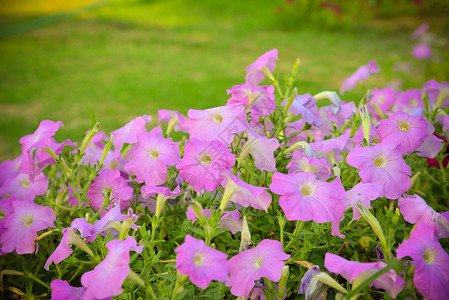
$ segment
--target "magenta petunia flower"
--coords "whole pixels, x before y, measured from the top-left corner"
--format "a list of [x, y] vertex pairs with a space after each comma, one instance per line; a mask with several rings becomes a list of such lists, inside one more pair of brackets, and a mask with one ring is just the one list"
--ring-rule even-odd
[[403, 111], [408, 113], [411, 115], [420, 116], [424, 116], [424, 108], [422, 100], [421, 89], [410, 89], [399, 93], [396, 103], [395, 107], [397, 111]]
[[82, 285], [87, 288], [83, 298], [87, 300], [92, 299], [102, 299], [115, 296], [121, 294], [123, 291], [121, 287], [130, 270], [129, 264], [130, 260], [130, 251], [141, 253], [143, 246], [137, 246], [136, 240], [130, 236], [125, 241], [113, 240], [107, 243], [108, 254], [103, 261], [96, 266], [94, 270], [84, 273], [81, 278]]
[[435, 106], [439, 101], [441, 107], [449, 107], [449, 84], [446, 82], [442, 82], [440, 83], [434, 80], [430, 80], [423, 85], [422, 91], [427, 95], [429, 103], [431, 106]]
[[242, 84], [233, 86], [231, 90], [227, 90], [227, 94], [232, 94], [231, 98], [228, 100], [227, 105], [237, 104], [241, 104], [246, 106], [246, 110], [251, 112], [251, 119], [258, 119], [259, 116], [266, 117], [270, 115], [276, 108], [274, 92], [274, 86], [260, 86], [254, 87], [246, 84]]
[[419, 60], [421, 60], [428, 59], [432, 57], [432, 51], [431, 47], [427, 44], [426, 43], [422, 43], [414, 46], [412, 51], [413, 57]]
[[[434, 228], [435, 230], [435, 235], [438, 237], [449, 237], [449, 236], [446, 236], [447, 232], [444, 228], [440, 228], [440, 224], [442, 220], [442, 218], [446, 219], [444, 215], [436, 212], [433, 208], [428, 205], [425, 200], [418, 195], [412, 195], [412, 196], [404, 194], [398, 201], [398, 205], [401, 213], [406, 221], [413, 224], [420, 223], [424, 223]], [[440, 217], [440, 222], [437, 221]]]
[[232, 105], [223, 106], [202, 110], [189, 109], [188, 114], [188, 118], [184, 124], [190, 134], [190, 137], [198, 140], [209, 141], [219, 140], [228, 146], [234, 139], [234, 133], [243, 133], [248, 127], [247, 119], [244, 106], [240, 104], [234, 104]]
[[418, 223], [416, 227], [412, 232], [409, 239], [400, 244], [396, 252], [399, 259], [407, 256], [412, 258], [415, 266], [413, 283], [424, 298], [429, 300], [438, 299], [449, 299], [449, 255], [442, 247], [438, 241], [434, 233], [434, 228], [424, 223]]
[[343, 135], [333, 138], [312, 143], [308, 144], [313, 151], [317, 159], [323, 159], [327, 161], [331, 165], [337, 161], [341, 161], [343, 157], [341, 153], [343, 151], [348, 152], [352, 144], [349, 138], [351, 134], [343, 134]]
[[102, 169], [96, 178], [91, 184], [87, 193], [87, 197], [89, 201], [91, 206], [97, 211], [101, 209], [107, 193], [110, 193], [110, 198], [112, 201], [112, 203], [116, 203], [121, 200], [124, 201], [128, 200], [132, 197], [133, 193], [133, 188], [129, 186], [125, 179], [120, 176], [120, 172], [118, 170]]
[[49, 180], [43, 173], [40, 173], [32, 179], [31, 176], [27, 174], [22, 174], [20, 173], [6, 181], [4, 185], [0, 189], [0, 197], [3, 197], [7, 195], [15, 196], [18, 200], [23, 201], [32, 201], [38, 196], [42, 195], [46, 193], [48, 188]]
[[147, 133], [137, 135], [138, 142], [131, 150], [131, 160], [125, 165], [125, 169], [136, 176], [136, 182], [144, 182], [148, 185], [153, 186], [165, 183], [167, 179], [167, 170], [168, 166], [176, 164], [180, 161], [180, 152], [177, 143], [173, 142], [171, 138], [164, 138], [160, 136], [161, 129], [158, 126]]
[[334, 124], [337, 128], [341, 128], [347, 121], [352, 119], [353, 114], [357, 111], [354, 102], [348, 102], [342, 101], [341, 106], [337, 113], [333, 112], [334, 107], [330, 105], [329, 106], [321, 107], [317, 110], [323, 123], [322, 125], [314, 130], [314, 136], [316, 132], [322, 138], [332, 135], [334, 128]]
[[198, 240], [189, 235], [186, 235], [184, 243], [174, 250], [178, 253], [176, 259], [176, 267], [179, 272], [184, 275], [188, 275], [192, 283], [193, 283], [202, 289], [205, 289], [209, 285], [212, 280], [224, 281], [228, 279], [229, 268], [229, 264], [227, 260], [227, 254], [209, 247], [202, 240]]
[[59, 121], [55, 122], [50, 120], [43, 120], [39, 125], [38, 129], [34, 133], [30, 135], [25, 136], [20, 139], [20, 143], [22, 146], [22, 151], [24, 154], [29, 151], [33, 149], [41, 149], [45, 147], [52, 147], [52, 141], [51, 137], [55, 135], [56, 131], [58, 131], [59, 127], [64, 127], [63, 123]]
[[158, 110], [158, 122], [167, 122], [169, 123], [173, 121], [174, 125], [172, 125], [174, 130], [178, 132], [187, 132], [187, 128], [184, 125], [185, 120], [186, 120], [184, 116], [182, 115], [177, 111], [173, 111], [162, 109], [164, 110]]
[[402, 152], [395, 142], [389, 141], [385, 141], [376, 145], [365, 147], [358, 145], [349, 153], [346, 159], [348, 164], [359, 169], [358, 175], [367, 183], [376, 183], [383, 187], [379, 197], [384, 196], [389, 199], [397, 199], [412, 186], [410, 177], [411, 171], [410, 167], [406, 164], [402, 158]]
[[360, 215], [358, 208], [357, 210], [356, 202], [360, 199], [369, 210], [370, 206], [370, 202], [378, 198], [381, 192], [381, 187], [376, 183], [368, 183], [360, 182], [351, 189], [351, 190], [347, 191], [345, 196], [343, 200], [345, 204], [346, 209], [353, 208], [353, 220], [359, 219]]
[[379, 71], [379, 69], [377, 65], [374, 61], [370, 61], [367, 65], [360, 66], [353, 74], [342, 82], [342, 86], [339, 92], [342, 94], [346, 91], [352, 90], [356, 85], [360, 82], [366, 81], [369, 77], [369, 76], [377, 74]]
[[319, 159], [310, 157], [304, 154], [299, 151], [293, 151], [290, 163], [285, 167], [290, 170], [287, 173], [292, 174], [302, 172], [309, 172], [316, 175], [318, 179], [324, 181], [328, 179], [332, 176], [331, 171], [331, 166], [323, 159]]
[[235, 156], [225, 145], [216, 140], [211, 142], [203, 141], [192, 138], [184, 150], [184, 156], [176, 166], [180, 170], [179, 174], [184, 181], [188, 182], [198, 193], [203, 189], [207, 191], [213, 191], [220, 185], [222, 178], [223, 180], [222, 172], [232, 168]]
[[[375, 273], [388, 266], [384, 262], [362, 263], [354, 261], [349, 261], [337, 255], [330, 253], [326, 253], [324, 265], [330, 272], [339, 274], [351, 283], [355, 281], [360, 283]], [[402, 291], [405, 281], [399, 276], [398, 276], [394, 270], [389, 270], [388, 272], [380, 276], [368, 285], [385, 290], [393, 299]]]
[[329, 183], [323, 181], [317, 180], [316, 175], [308, 172], [291, 174], [274, 173], [270, 189], [273, 193], [281, 195], [279, 199], [279, 203], [285, 215], [288, 220], [298, 220], [307, 221], [312, 220], [318, 223], [328, 222], [332, 222], [332, 235], [336, 235], [340, 237], [345, 237], [339, 231], [339, 223], [343, 217], [345, 206], [343, 202], [345, 195], [345, 191], [338, 177]]
[[86, 288], [82, 287], [72, 287], [67, 281], [59, 280], [61, 279], [56, 279], [51, 282], [51, 289], [52, 291], [51, 296], [51, 300], [58, 300], [62, 299], [67, 300], [80, 300], [84, 299], [84, 294], [86, 290]]
[[380, 119], [379, 112], [374, 108], [373, 103], [385, 114], [390, 111], [390, 110], [394, 105], [398, 96], [398, 92], [394, 90], [391, 86], [384, 89], [373, 89], [373, 95], [370, 102], [368, 102], [368, 108], [370, 113], [378, 119]]
[[420, 147], [417, 148], [418, 153], [416, 154], [421, 157], [432, 158], [433, 158], [440, 152], [443, 147], [443, 140], [434, 134], [435, 129], [434, 126], [430, 123], [426, 121], [427, 125], [427, 129], [428, 135], [424, 140]]
[[253, 130], [249, 129], [247, 131], [248, 140], [243, 144], [238, 160], [240, 163], [250, 152], [254, 159], [254, 163], [258, 169], [263, 171], [272, 172], [276, 171], [276, 165], [274, 156], [274, 152], [279, 146], [279, 141], [275, 138], [270, 139], [265, 136], [261, 136], [256, 133]]
[[278, 60], [278, 49], [272, 49], [261, 56], [253, 63], [246, 67], [247, 74], [245, 79], [247, 85], [256, 86], [264, 79], [265, 75], [263, 71], [260, 70], [265, 67], [271, 72], [273, 71], [276, 65], [276, 60]]
[[[305, 94], [303, 95], [297, 95], [294, 99], [290, 106], [289, 111], [297, 115], [302, 115], [303, 120], [308, 123], [316, 126], [320, 126], [324, 123], [321, 119], [316, 105], [317, 101], [314, 97], [309, 94]], [[286, 100], [281, 103], [282, 106], [285, 106], [288, 100]]]
[[[95, 222], [93, 226], [90, 230], [90, 236], [87, 236], [86, 241], [94, 241], [99, 233], [103, 232], [111, 228], [114, 221], [122, 221], [122, 217], [120, 207], [121, 206], [117, 203], [111, 208], [107, 211], [108, 208], [107, 208], [102, 212], [108, 211], [103, 215], [101, 219]], [[75, 227], [73, 224], [71, 226]], [[82, 222], [81, 225], [83, 224]]]
[[275, 282], [279, 281], [282, 275], [282, 269], [285, 265], [284, 261], [291, 257], [282, 250], [282, 244], [278, 241], [265, 239], [258, 244], [255, 248], [246, 250], [236, 255], [229, 260], [230, 268], [230, 278], [226, 283], [227, 286], [231, 286], [231, 292], [234, 296], [248, 297], [250, 292], [253, 288], [256, 280], [263, 277]]
[[1, 251], [8, 253], [14, 251], [19, 254], [32, 253], [38, 250], [38, 244], [34, 247], [33, 242], [38, 236], [36, 232], [50, 227], [54, 227], [53, 223], [56, 219], [55, 215], [51, 207], [44, 207], [36, 204], [31, 201], [16, 201], [18, 200], [12, 202], [12, 212], [7, 217], [4, 224], [5, 230], [0, 238], [0, 243], [2, 246]]
[[4, 184], [4, 183], [14, 177], [19, 173], [19, 169], [18, 169], [21, 163], [22, 159], [22, 154], [21, 154], [13, 160], [6, 160], [1, 163], [0, 164], [0, 189]]
[[377, 131], [379, 135], [380, 141], [387, 141], [395, 142], [402, 148], [402, 152], [407, 154], [412, 152], [419, 148], [429, 134], [427, 130], [427, 122], [424, 118], [417, 116], [412, 116], [403, 112], [396, 112], [387, 119], [381, 120]]
[[[17, 199], [13, 196], [10, 197], [1, 199], [0, 204], [0, 236], [3, 235], [4, 230], [5, 232], [5, 227], [4, 227], [6, 220], [10, 214], [14, 213], [13, 212], [12, 203]], [[0, 256], [1, 254], [1, 249], [0, 251]]]
[[224, 178], [221, 184], [222, 186], [230, 191], [229, 193], [230, 197], [229, 200], [235, 203], [242, 205], [243, 207], [247, 207], [250, 205], [254, 208], [267, 211], [267, 210], [270, 205], [272, 200], [271, 196], [265, 188], [251, 185], [243, 181], [229, 172], [224, 174]]
[[151, 121], [151, 117], [147, 115], [143, 115], [136, 118], [132, 120], [124, 126], [116, 130], [111, 132], [110, 135], [113, 136], [113, 143], [115, 151], [120, 152], [120, 151], [125, 143], [132, 144], [136, 143], [138, 141], [137, 136], [139, 134], [146, 134], [146, 124]]

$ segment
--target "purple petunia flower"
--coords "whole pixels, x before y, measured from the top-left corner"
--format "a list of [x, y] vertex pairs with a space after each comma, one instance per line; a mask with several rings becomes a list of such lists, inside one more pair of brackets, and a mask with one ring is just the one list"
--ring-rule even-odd
[[290, 174], [274, 173], [270, 189], [273, 193], [281, 195], [279, 199], [279, 203], [285, 215], [288, 220], [298, 220], [307, 221], [312, 220], [318, 223], [328, 222], [332, 222], [332, 235], [336, 235], [343, 238], [344, 236], [339, 231], [339, 223], [343, 216], [345, 209], [343, 199], [345, 196], [345, 191], [338, 177], [329, 183], [323, 181], [317, 180], [316, 175], [308, 172]]
[[414, 231], [410, 234], [410, 238], [404, 241], [398, 248], [396, 252], [399, 259], [407, 256], [411, 257], [415, 265], [413, 282], [417, 289], [425, 298], [430, 300], [437, 299], [449, 299], [449, 254], [442, 248], [435, 235], [434, 228], [424, 223], [418, 223]]
[[[337, 255], [326, 252], [324, 265], [331, 272], [340, 274], [342, 276], [351, 283], [356, 281], [361, 282], [380, 270], [387, 266], [384, 262], [362, 263], [354, 261], [349, 261]], [[402, 290], [405, 282], [402, 278], [398, 276], [394, 270], [389, 270], [388, 272], [380, 276], [369, 284], [369, 286], [373, 286], [387, 291], [391, 297], [395, 298]]]
[[248, 139], [243, 145], [240, 154], [238, 158], [239, 164], [250, 152], [254, 159], [254, 163], [258, 169], [263, 170], [268, 172], [272, 172], [276, 171], [276, 165], [274, 156], [273, 152], [279, 147], [279, 141], [275, 138], [270, 139], [265, 136], [261, 136], [256, 133], [253, 130], [249, 129], [247, 131]]
[[205, 244], [203, 240], [198, 240], [189, 235], [186, 235], [184, 243], [174, 250], [178, 253], [176, 259], [176, 267], [179, 272], [184, 275], [188, 275], [192, 283], [193, 283], [202, 289], [206, 288], [212, 280], [224, 281], [228, 279], [229, 268], [229, 264], [227, 260], [227, 254], [217, 250], [213, 249]]
[[[316, 105], [317, 101], [314, 97], [309, 94], [305, 94], [303, 95], [297, 95], [294, 99], [290, 106], [289, 111], [297, 115], [302, 115], [303, 120], [308, 123], [316, 126], [320, 126], [324, 123], [321, 119]], [[286, 100], [281, 103], [281, 105], [285, 106], [288, 100]]]
[[261, 56], [253, 63], [246, 67], [247, 74], [245, 79], [247, 85], [256, 86], [264, 79], [265, 75], [263, 71], [260, 70], [265, 67], [271, 72], [273, 71], [276, 65], [276, 60], [278, 60], [278, 49], [272, 49]]
[[108, 254], [103, 261], [96, 266], [94, 270], [84, 273], [81, 278], [82, 285], [87, 288], [83, 298], [87, 300], [92, 299], [102, 299], [115, 296], [121, 294], [123, 291], [121, 287], [130, 270], [129, 264], [130, 260], [130, 251], [141, 253], [143, 246], [137, 246], [136, 240], [130, 236], [125, 241], [113, 240], [107, 243]]
[[275, 282], [279, 281], [282, 275], [282, 268], [285, 266], [284, 261], [288, 259], [291, 256], [283, 252], [282, 245], [279, 241], [265, 239], [258, 244], [255, 248], [246, 250], [229, 259], [230, 269], [230, 278], [226, 283], [227, 286], [231, 286], [231, 293], [236, 296], [248, 297], [250, 292], [253, 288], [257, 279], [264, 277]]

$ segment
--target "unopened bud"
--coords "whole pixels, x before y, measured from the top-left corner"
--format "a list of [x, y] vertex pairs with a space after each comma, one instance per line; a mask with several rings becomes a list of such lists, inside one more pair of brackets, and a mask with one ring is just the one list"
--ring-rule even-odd
[[174, 127], [179, 121], [178, 115], [175, 113], [173, 113], [173, 114], [170, 120], [169, 120], [166, 132], [166, 136], [168, 137], [173, 129]]
[[239, 249], [239, 253], [240, 252], [247, 250], [251, 244], [253, 244], [251, 240], [251, 236], [248, 225], [246, 216], [243, 216], [242, 226], [241, 237], [241, 241]]
[[76, 246], [82, 250], [87, 253], [91, 256], [93, 256], [93, 254], [91, 250], [87, 245], [81, 238], [78, 234], [75, 233], [73, 228], [69, 228], [68, 231], [69, 234], [68, 243]]
[[161, 193], [158, 193], [156, 200], [156, 210], [155, 214], [157, 218], [159, 218], [165, 203], [166, 199], [167, 199], [165, 195]]
[[364, 203], [360, 200], [359, 199], [356, 203], [359, 212], [369, 224], [379, 239], [380, 243], [384, 246], [386, 245], [386, 240], [379, 222], [371, 213], [367, 208]]
[[108, 141], [104, 147], [102, 153], [101, 158], [99, 164], [101, 166], [102, 166], [106, 158], [113, 143], [113, 136], [111, 135]]
[[229, 176], [228, 179], [221, 202], [219, 209], [222, 211], [226, 208], [228, 203], [229, 203], [230, 199], [235, 192], [237, 190], [238, 186]]
[[362, 127], [364, 135], [364, 140], [365, 138], [369, 146], [370, 143], [370, 127], [371, 125], [369, 113], [366, 105], [362, 105], [360, 108], [360, 115], [362, 123]]
[[313, 278], [315, 278], [333, 288], [345, 294], [348, 294], [348, 291], [344, 288], [334, 279], [329, 275], [327, 273], [321, 272], [322, 273], [313, 276]]
[[100, 128], [100, 125], [97, 121], [92, 130], [89, 131], [84, 138], [81, 145], [80, 150], [80, 155], [83, 154], [88, 145], [93, 137], [98, 133]]
[[316, 100], [329, 99], [330, 101], [329, 109], [333, 114], [337, 114], [340, 111], [341, 107], [341, 100], [337, 93], [333, 91], [323, 91], [313, 96]]

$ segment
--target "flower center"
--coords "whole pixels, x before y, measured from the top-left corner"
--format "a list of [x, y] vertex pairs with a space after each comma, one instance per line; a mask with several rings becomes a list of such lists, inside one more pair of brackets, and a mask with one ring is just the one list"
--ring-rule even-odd
[[156, 148], [153, 148], [153, 149], [149, 151], [150, 156], [154, 159], [157, 159], [159, 154]]
[[427, 248], [426, 249], [423, 255], [423, 259], [425, 260], [427, 264], [429, 264], [433, 263], [435, 257], [435, 253], [430, 250], [432, 249]]
[[22, 219], [25, 225], [29, 227], [30, 227], [33, 222], [33, 219], [31, 214], [26, 215], [23, 219]]
[[305, 184], [300, 186], [301, 194], [302, 192], [303, 196], [309, 196], [313, 194], [314, 193], [315, 187], [312, 185], [308, 183]]
[[387, 161], [383, 156], [378, 156], [380, 157], [375, 158], [374, 163], [376, 167], [384, 167], [386, 165]]
[[400, 122], [399, 125], [399, 129], [403, 131], [408, 131], [410, 128], [410, 126], [408, 122], [406, 121], [402, 122]]
[[21, 179], [21, 185], [24, 186], [22, 187], [26, 189], [29, 188], [30, 184], [30, 181], [27, 179], [23, 179], [22, 181]]
[[257, 269], [261, 267], [263, 260], [263, 258], [257, 258], [254, 264], [254, 267]]
[[199, 253], [195, 253], [194, 258], [194, 263], [196, 267], [197, 265], [197, 267], [202, 265], [204, 261], [204, 255], [203, 255]]
[[0, 210], [0, 220], [3, 220], [6, 216], [6, 212], [4, 210]]
[[221, 123], [223, 121], [223, 117], [220, 112], [219, 112], [212, 114], [213, 120], [213, 121], [217, 123]]
[[208, 153], [204, 152], [199, 158], [202, 164], [210, 164], [212, 159], [212, 158]]

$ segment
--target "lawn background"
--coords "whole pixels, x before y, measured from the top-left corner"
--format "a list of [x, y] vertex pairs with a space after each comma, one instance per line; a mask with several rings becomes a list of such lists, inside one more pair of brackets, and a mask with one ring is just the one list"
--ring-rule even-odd
[[[360, 11], [359, 23], [329, 26], [311, 18], [302, 18], [296, 7], [288, 1], [273, 0], [245, 1], [168, 0], [160, 1], [130, 0], [93, 1], [85, 0], [66, 1], [58, 0], [0, 0], [0, 160], [15, 158], [20, 152], [19, 138], [35, 131], [41, 119], [61, 120], [65, 126], [56, 136], [58, 142], [69, 138], [80, 143], [84, 134], [96, 121], [100, 122], [102, 130], [107, 133], [118, 128], [139, 115], [148, 114], [156, 121], [158, 109], [178, 110], [184, 114], [191, 108], [202, 109], [225, 104], [228, 98], [226, 90], [245, 81], [245, 67], [266, 51], [276, 47], [279, 51], [279, 60], [274, 73], [282, 75], [288, 72], [297, 57], [301, 59], [297, 85], [299, 93], [317, 93], [324, 90], [339, 90], [342, 81], [361, 65], [373, 59], [379, 64], [381, 71], [368, 86], [384, 87], [396, 78], [402, 78], [403, 88], [420, 88], [425, 81], [431, 79], [426, 72], [397, 71], [398, 63], [412, 63], [410, 33], [424, 22], [430, 22], [432, 30], [447, 35], [448, 12], [437, 12], [431, 15], [400, 16], [375, 18]], [[342, 100], [358, 101], [364, 92], [361, 88], [343, 95]], [[437, 80], [447, 80], [447, 73], [442, 73]], [[414, 62], [414, 70], [424, 67]]]

